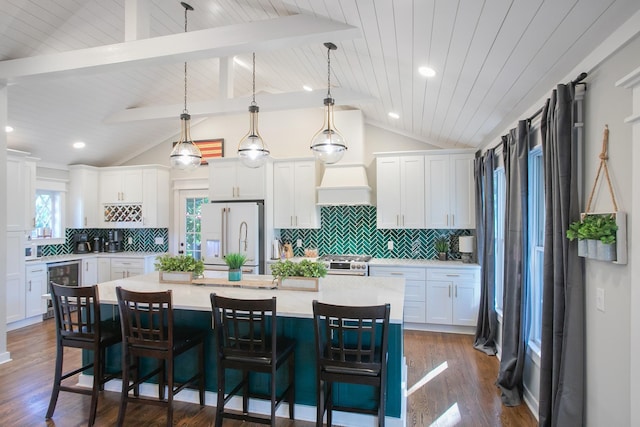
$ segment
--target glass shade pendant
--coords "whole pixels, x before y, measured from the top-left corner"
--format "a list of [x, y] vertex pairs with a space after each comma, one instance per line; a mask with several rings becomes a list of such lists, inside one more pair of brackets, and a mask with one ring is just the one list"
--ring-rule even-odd
[[270, 152], [259, 133], [258, 128], [258, 118], [259, 108], [255, 101], [255, 53], [253, 53], [253, 95], [252, 102], [248, 109], [250, 122], [249, 131], [241, 140], [238, 146], [238, 156], [244, 165], [251, 168], [256, 168], [262, 166], [266, 161]]
[[[191, 117], [188, 112], [187, 107], [187, 61], [184, 64], [184, 109], [180, 116], [181, 124], [181, 130], [179, 139], [170, 154], [170, 162], [172, 168], [184, 170], [191, 170], [196, 168], [201, 164], [202, 154], [200, 150], [193, 142], [190, 135], [190, 121]], [[180, 3], [185, 9], [185, 34], [187, 31], [187, 12], [194, 8], [185, 2]]]
[[190, 134], [190, 115], [186, 112], [181, 114], [180, 118], [181, 122], [181, 133], [179, 141], [175, 145], [170, 155], [171, 167], [184, 170], [189, 170], [197, 168], [201, 163], [202, 156], [201, 152], [191, 139]]
[[328, 50], [327, 56], [328, 60], [328, 87], [327, 96], [324, 100], [325, 111], [324, 112], [324, 122], [322, 128], [313, 136], [310, 147], [316, 159], [321, 161], [326, 164], [330, 164], [338, 162], [343, 156], [347, 148], [346, 141], [340, 132], [336, 129], [333, 116], [334, 100], [331, 96], [330, 87], [331, 87], [330, 80], [331, 69], [330, 64], [330, 52], [337, 49], [336, 45], [328, 42], [323, 44]]

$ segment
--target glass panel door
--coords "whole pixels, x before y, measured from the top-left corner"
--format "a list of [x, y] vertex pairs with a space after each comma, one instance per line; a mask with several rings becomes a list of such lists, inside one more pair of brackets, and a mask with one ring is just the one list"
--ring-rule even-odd
[[191, 255], [196, 259], [201, 259], [202, 254], [201, 249], [201, 205], [208, 203], [208, 196], [206, 190], [185, 190], [180, 192], [180, 215], [179, 254]]

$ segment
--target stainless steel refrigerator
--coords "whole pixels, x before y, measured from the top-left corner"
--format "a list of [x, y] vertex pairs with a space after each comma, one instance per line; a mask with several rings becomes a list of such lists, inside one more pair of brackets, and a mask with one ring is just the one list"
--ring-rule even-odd
[[229, 270], [224, 259], [228, 253], [243, 253], [247, 258], [243, 268], [243, 272], [265, 274], [264, 239], [264, 204], [260, 202], [214, 202], [202, 206], [201, 215], [201, 238], [203, 259], [206, 270]]

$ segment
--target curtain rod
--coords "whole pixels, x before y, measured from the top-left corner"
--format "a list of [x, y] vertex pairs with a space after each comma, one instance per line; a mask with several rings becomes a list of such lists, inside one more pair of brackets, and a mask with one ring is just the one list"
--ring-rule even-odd
[[[579, 84], [586, 78], [588, 74], [585, 72], [581, 72], [575, 79], [570, 82], [570, 84], [574, 87], [578, 84]], [[543, 112], [544, 107], [541, 107], [527, 119], [530, 122]], [[581, 83], [584, 84], [586, 83]]]

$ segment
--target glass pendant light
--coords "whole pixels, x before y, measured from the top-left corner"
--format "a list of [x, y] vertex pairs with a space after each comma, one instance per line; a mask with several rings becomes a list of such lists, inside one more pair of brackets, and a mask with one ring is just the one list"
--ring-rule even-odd
[[266, 161], [270, 152], [263, 140], [258, 131], [258, 118], [259, 108], [255, 101], [255, 51], [253, 54], [253, 96], [252, 101], [248, 109], [250, 122], [249, 131], [241, 140], [238, 146], [238, 156], [244, 165], [251, 168], [256, 168], [262, 166]]
[[[187, 61], [184, 64], [184, 109], [180, 116], [181, 124], [181, 130], [179, 140], [175, 145], [170, 155], [171, 167], [183, 170], [191, 170], [196, 168], [201, 164], [202, 156], [200, 149], [193, 142], [190, 135], [190, 116], [187, 109]], [[185, 34], [187, 31], [187, 12], [193, 10], [193, 7], [183, 1], [181, 4], [185, 9]]]
[[330, 164], [338, 162], [343, 156], [347, 148], [345, 139], [335, 127], [333, 116], [334, 99], [331, 96], [330, 87], [331, 89], [330, 78], [331, 73], [330, 56], [331, 50], [336, 50], [337, 46], [332, 43], [328, 42], [324, 44], [328, 51], [327, 55], [328, 61], [328, 89], [327, 96], [324, 100], [325, 109], [324, 116], [324, 122], [322, 128], [313, 136], [310, 147], [316, 159], [321, 161], [326, 164]]

